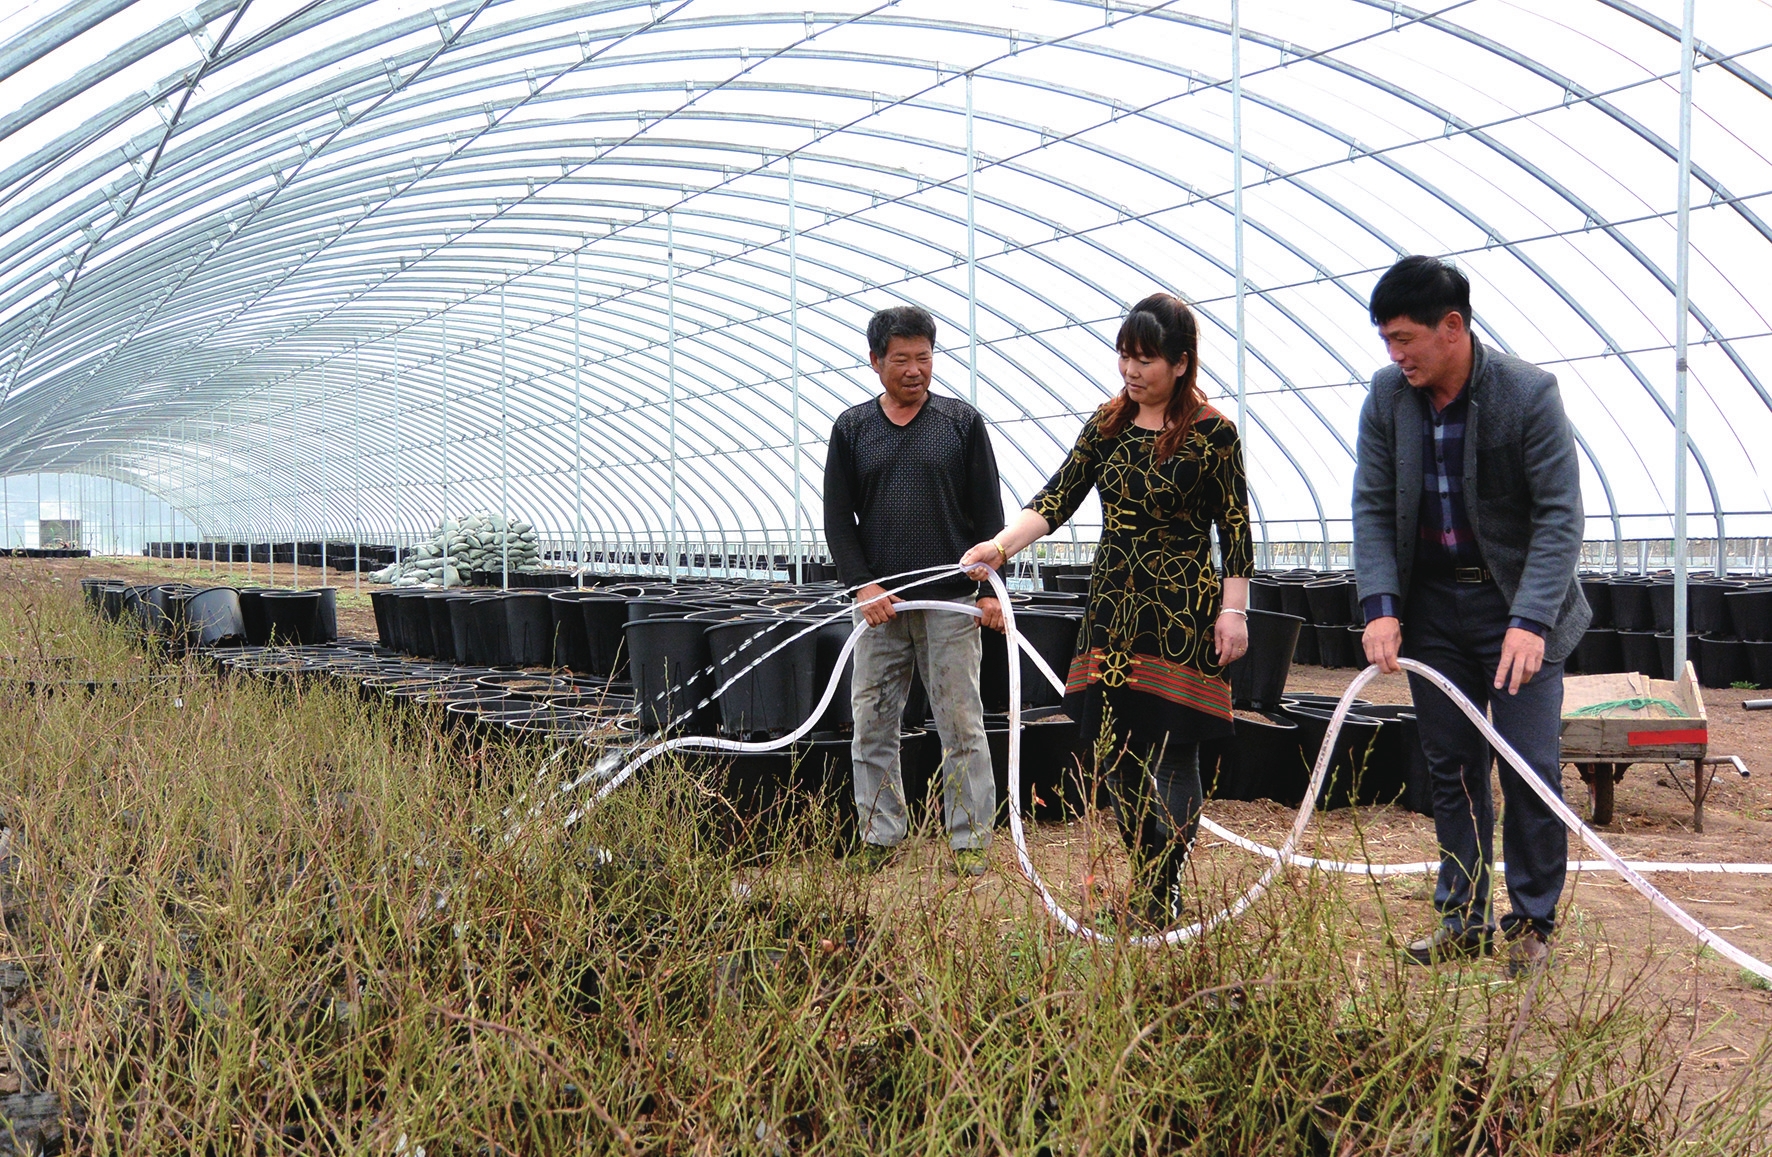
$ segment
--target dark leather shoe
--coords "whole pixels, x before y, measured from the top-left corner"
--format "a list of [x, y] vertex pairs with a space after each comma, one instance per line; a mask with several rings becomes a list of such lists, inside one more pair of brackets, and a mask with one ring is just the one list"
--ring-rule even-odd
[[1519, 978], [1544, 969], [1551, 962], [1552, 952], [1546, 936], [1536, 929], [1527, 929], [1512, 939], [1507, 952], [1506, 967], [1510, 978]]
[[1491, 937], [1488, 928], [1473, 928], [1458, 933], [1443, 925], [1429, 937], [1409, 944], [1404, 951], [1406, 958], [1414, 964], [1428, 966], [1456, 960], [1476, 959], [1488, 955], [1491, 950]]

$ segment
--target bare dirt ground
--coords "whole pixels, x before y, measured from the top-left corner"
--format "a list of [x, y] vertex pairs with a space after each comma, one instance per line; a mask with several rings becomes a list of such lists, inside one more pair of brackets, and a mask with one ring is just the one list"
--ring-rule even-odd
[[[1634, 1000], [1662, 1003], [1690, 1035], [1686, 1077], [1699, 1092], [1727, 1083], [1760, 1055], [1772, 1028], [1772, 994], [1693, 941], [1613, 873], [1585, 872], [1570, 876], [1557, 943], [1560, 969], [1595, 970], [1616, 988], [1635, 984]], [[1704, 833], [1693, 832], [1691, 804], [1663, 765], [1633, 764], [1616, 790], [1615, 819], [1600, 835], [1629, 860], [1772, 863], [1772, 712], [1745, 712], [1742, 691], [1706, 691], [1712, 753], [1739, 755], [1753, 774], [1747, 778], [1719, 769], [1707, 802]], [[994, 871], [978, 881], [957, 881], [945, 872], [942, 840], [916, 836], [881, 885], [892, 894], [926, 900], [932, 888], [989, 910], [1006, 923], [1022, 919], [1038, 899], [1021, 879], [1006, 831], [994, 847]], [[1719, 934], [1760, 959], [1772, 961], [1772, 877], [1662, 873], [1652, 879], [1663, 892]], [[1436, 859], [1432, 820], [1397, 808], [1378, 806], [1319, 813], [1299, 850], [1318, 857], [1393, 863]], [[1125, 872], [1111, 820], [1098, 817], [1069, 824], [1030, 825], [1030, 853], [1062, 903], [1084, 910], [1098, 902], [1105, 882]], [[1369, 916], [1374, 956], [1394, 952], [1392, 940], [1433, 928], [1431, 875], [1354, 883], [1361, 912]], [[211, 564], [160, 559], [36, 560], [69, 583], [89, 574], [140, 581], [159, 576], [205, 581]], [[1201, 840], [1191, 868], [1203, 906], [1254, 880], [1262, 862], [1207, 836]], [[1275, 803], [1214, 802], [1207, 813], [1233, 831], [1270, 845], [1280, 844], [1296, 813]], [[352, 573], [333, 571], [326, 578], [340, 589], [340, 632], [375, 637], [366, 581], [358, 594]], [[1297, 666], [1288, 689], [1340, 695], [1355, 672]], [[1407, 680], [1391, 675], [1368, 684], [1363, 697], [1380, 702], [1409, 702]], [[1564, 792], [1579, 814], [1587, 814], [1587, 790], [1573, 767], [1565, 767]], [[1497, 961], [1472, 968], [1476, 983], [1500, 982], [1502, 967]], [[1570, 858], [1596, 858], [1572, 837]], [[318, 572], [302, 567], [300, 585], [318, 585]], [[276, 585], [289, 585], [288, 566], [277, 567]], [[234, 581], [246, 578], [243, 565], [235, 564]], [[262, 563], [252, 578], [266, 582]], [[1691, 768], [1679, 769], [1689, 786]]]

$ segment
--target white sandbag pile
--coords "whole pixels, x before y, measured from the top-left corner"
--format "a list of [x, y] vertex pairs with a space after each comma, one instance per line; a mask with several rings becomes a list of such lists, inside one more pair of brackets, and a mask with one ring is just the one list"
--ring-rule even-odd
[[519, 519], [508, 522], [496, 513], [482, 513], [458, 520], [446, 518], [432, 539], [405, 560], [370, 574], [371, 581], [389, 583], [395, 586], [444, 586], [446, 565], [450, 571], [447, 586], [467, 585], [473, 570], [498, 571], [503, 568], [507, 541], [511, 572], [536, 570], [539, 565], [538, 535], [532, 525]]

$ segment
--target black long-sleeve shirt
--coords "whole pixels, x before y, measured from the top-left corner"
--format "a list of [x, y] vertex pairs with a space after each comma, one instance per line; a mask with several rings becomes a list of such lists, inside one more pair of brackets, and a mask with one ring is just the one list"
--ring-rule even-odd
[[[838, 415], [830, 436], [824, 487], [825, 536], [843, 583], [852, 587], [906, 571], [957, 562], [967, 549], [998, 532], [1005, 525], [998, 474], [986, 424], [977, 410], [959, 399], [931, 393], [918, 413], [902, 427], [887, 419], [877, 398], [853, 407]], [[957, 574], [904, 592], [904, 598], [951, 598], [981, 589], [978, 583]]]

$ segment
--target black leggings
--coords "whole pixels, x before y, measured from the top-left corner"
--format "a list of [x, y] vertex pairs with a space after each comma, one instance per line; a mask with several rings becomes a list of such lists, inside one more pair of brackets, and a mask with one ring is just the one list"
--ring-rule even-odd
[[1131, 858], [1135, 882], [1148, 889], [1156, 898], [1166, 903], [1177, 897], [1180, 877], [1196, 836], [1203, 795], [1197, 743], [1171, 741], [1148, 749], [1142, 758], [1130, 748], [1119, 751], [1107, 776], [1121, 833]]

